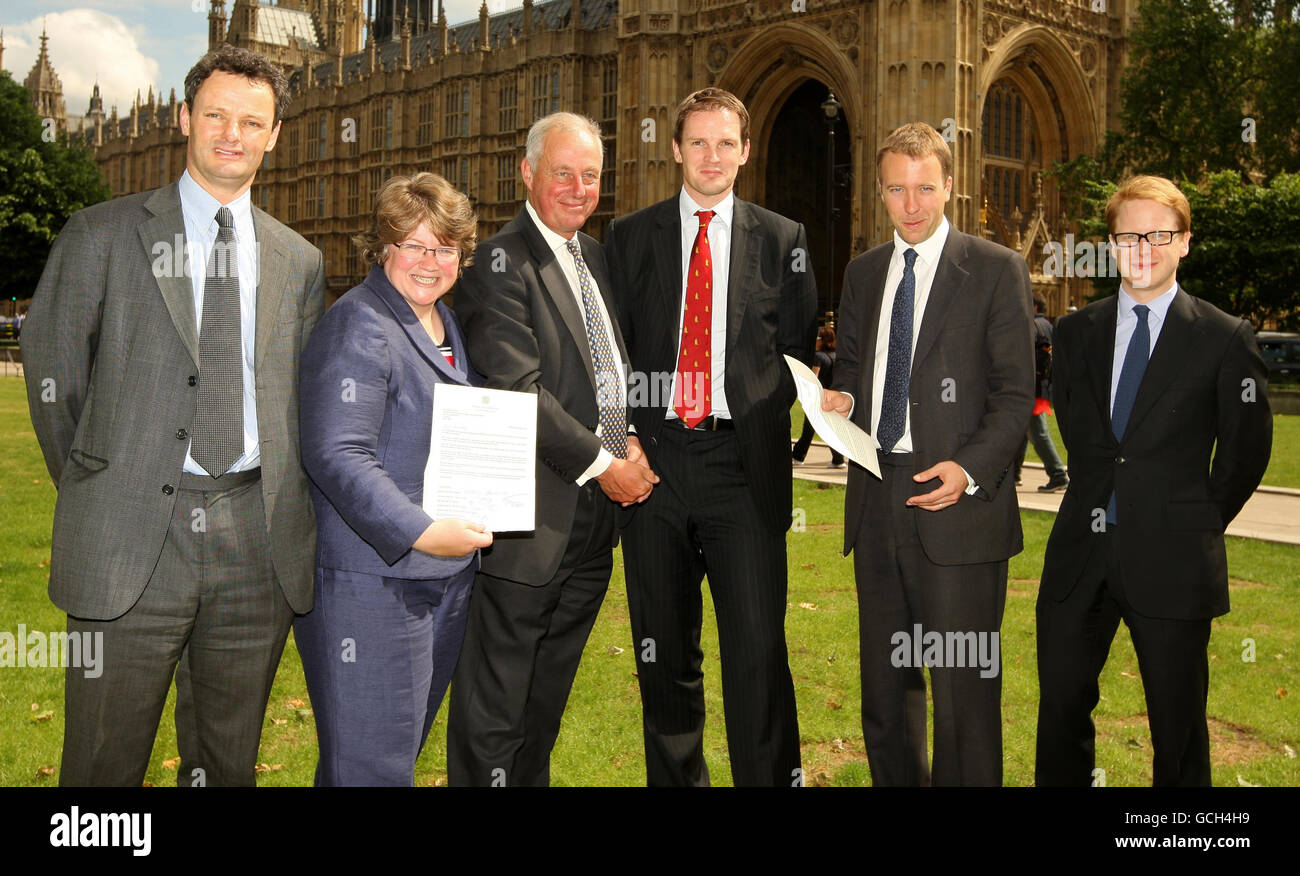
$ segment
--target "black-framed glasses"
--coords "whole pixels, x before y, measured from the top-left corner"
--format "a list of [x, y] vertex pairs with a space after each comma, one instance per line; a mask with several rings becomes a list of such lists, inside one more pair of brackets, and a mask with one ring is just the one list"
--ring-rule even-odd
[[1171, 244], [1175, 236], [1184, 232], [1175, 230], [1157, 230], [1145, 233], [1127, 232], [1121, 232], [1110, 235], [1112, 241], [1118, 246], [1127, 248], [1135, 246], [1144, 239], [1150, 246], [1157, 247]]
[[413, 261], [422, 260], [426, 254], [433, 254], [436, 260], [443, 263], [450, 263], [459, 259], [460, 253], [458, 248], [445, 246], [427, 247], [414, 243], [407, 242], [399, 244], [392, 244], [406, 258]]

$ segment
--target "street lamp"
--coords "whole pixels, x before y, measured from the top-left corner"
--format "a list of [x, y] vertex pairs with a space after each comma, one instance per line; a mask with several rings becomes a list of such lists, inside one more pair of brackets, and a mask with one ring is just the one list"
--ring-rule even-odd
[[827, 265], [827, 279], [831, 309], [835, 310], [834, 255], [835, 171], [835, 128], [842, 104], [836, 99], [832, 91], [828, 91], [828, 97], [821, 105], [828, 127], [828, 162], [826, 211], [827, 215], [826, 224], [828, 258]]

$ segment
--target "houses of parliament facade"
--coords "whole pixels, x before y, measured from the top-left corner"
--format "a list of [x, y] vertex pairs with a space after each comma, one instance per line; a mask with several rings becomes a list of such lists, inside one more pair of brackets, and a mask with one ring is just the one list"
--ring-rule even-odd
[[[482, 240], [516, 215], [526, 194], [519, 171], [529, 124], [555, 109], [575, 110], [600, 122], [606, 151], [600, 203], [586, 230], [599, 239], [611, 218], [669, 197], [680, 186], [671, 146], [674, 106], [690, 91], [712, 84], [740, 95], [752, 116], [750, 160], [737, 179], [738, 195], [805, 223], [823, 311], [835, 309], [842, 269], [850, 258], [887, 237], [890, 226], [875, 190], [875, 151], [887, 133], [903, 121], [927, 120], [949, 140], [956, 160], [949, 217], [957, 227], [1020, 250], [1053, 315], [1087, 295], [1084, 279], [1044, 275], [1044, 245], [1071, 230], [1052, 178], [1039, 175], [1057, 162], [1096, 151], [1106, 130], [1118, 124], [1118, 79], [1139, 0], [523, 0], [522, 7], [490, 16], [484, 3], [476, 20], [450, 26], [439, 0], [209, 0], [209, 47], [229, 43], [262, 52], [286, 68], [293, 93], [276, 149], [265, 159], [252, 190], [253, 202], [319, 246], [325, 256], [331, 299], [354, 285], [365, 272], [349, 238], [368, 223], [375, 194], [387, 176], [433, 170], [466, 192], [475, 204]], [[89, 142], [114, 196], [151, 189], [178, 178], [187, 160], [175, 93], [138, 96], [126, 113], [105, 112], [97, 87], [85, 116], [69, 118], [44, 43], [26, 84], [40, 112], [58, 118], [60, 129]]]

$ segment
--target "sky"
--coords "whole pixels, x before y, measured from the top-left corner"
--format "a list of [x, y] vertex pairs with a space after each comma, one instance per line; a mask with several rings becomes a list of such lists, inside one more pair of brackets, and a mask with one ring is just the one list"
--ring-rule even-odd
[[[173, 87], [179, 100], [183, 95], [183, 80], [187, 71], [207, 49], [209, 0], [4, 0], [0, 7], [0, 25], [3, 29], [3, 67], [21, 84], [37, 59], [43, 24], [49, 37], [47, 49], [62, 86], [68, 115], [85, 114], [94, 83], [99, 82], [106, 112], [116, 103], [120, 116], [128, 113], [137, 91], [144, 97], [150, 88], [166, 97]], [[453, 24], [477, 18], [480, 0], [443, 0], [449, 23]], [[519, 6], [523, 0], [488, 0], [489, 11], [495, 12]], [[227, 0], [226, 9], [228, 17], [235, 0]]]

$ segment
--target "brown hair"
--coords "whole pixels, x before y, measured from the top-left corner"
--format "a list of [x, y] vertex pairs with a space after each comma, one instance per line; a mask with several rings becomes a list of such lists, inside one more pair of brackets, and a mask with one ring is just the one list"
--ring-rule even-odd
[[831, 325], [827, 324], [820, 327], [818, 331], [818, 339], [821, 343], [823, 350], [832, 351], [836, 350], [836, 334], [834, 329]]
[[272, 124], [281, 119], [290, 96], [287, 78], [279, 67], [264, 56], [254, 51], [225, 44], [219, 48], [204, 55], [188, 72], [184, 81], [185, 102], [190, 112], [194, 113], [194, 101], [201, 85], [214, 71], [243, 76], [254, 82], [263, 82], [269, 86], [274, 95], [275, 113]]
[[369, 264], [384, 264], [386, 244], [396, 244], [421, 225], [426, 224], [443, 244], [460, 249], [459, 271], [472, 264], [477, 235], [477, 221], [468, 198], [440, 176], [429, 172], [421, 172], [412, 177], [395, 176], [386, 181], [377, 194], [371, 228], [353, 237], [353, 243], [360, 249], [362, 257]]
[[1133, 200], [1151, 200], [1172, 209], [1178, 217], [1178, 231], [1190, 231], [1190, 206], [1188, 200], [1175, 183], [1164, 177], [1149, 175], [1140, 175], [1124, 180], [1110, 197], [1105, 206], [1105, 216], [1108, 232], [1115, 233], [1115, 219], [1120, 208], [1125, 202]]
[[676, 114], [673, 141], [680, 145], [682, 133], [687, 116], [696, 112], [706, 112], [727, 109], [735, 113], [740, 123], [741, 146], [749, 140], [750, 126], [750, 116], [742, 101], [729, 91], [714, 87], [707, 87], [694, 92], [681, 101], [676, 110]]
[[911, 122], [897, 128], [889, 134], [877, 151], [875, 163], [878, 181], [883, 157], [888, 152], [898, 153], [913, 159], [923, 160], [933, 155], [938, 158], [944, 180], [951, 178], [953, 165], [951, 149], [936, 129], [924, 122]]

